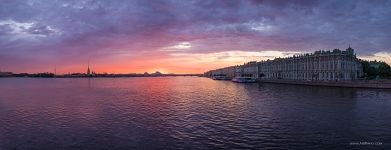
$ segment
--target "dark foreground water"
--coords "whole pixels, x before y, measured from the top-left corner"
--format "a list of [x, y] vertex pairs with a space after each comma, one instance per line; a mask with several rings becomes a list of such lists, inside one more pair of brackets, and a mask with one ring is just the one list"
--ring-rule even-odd
[[62, 79], [0, 78], [0, 149], [88, 149], [92, 150], [105, 149], [214, 149], [219, 148], [230, 149], [234, 148], [245, 149], [322, 149], [340, 148], [355, 149], [391, 149], [391, 90], [320, 87], [276, 84], [239, 84], [226, 81], [215, 81], [207, 78], [193, 77], [168, 77], [166, 78], [128, 78]]

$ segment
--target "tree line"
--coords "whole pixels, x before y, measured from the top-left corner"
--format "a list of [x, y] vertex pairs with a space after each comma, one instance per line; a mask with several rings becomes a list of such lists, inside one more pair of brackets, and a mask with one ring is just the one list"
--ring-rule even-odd
[[384, 79], [391, 79], [391, 67], [387, 63], [380, 61], [370, 61], [362, 60], [361, 62], [363, 67], [364, 77], [364, 78], [369, 79], [379, 79], [377, 78]]

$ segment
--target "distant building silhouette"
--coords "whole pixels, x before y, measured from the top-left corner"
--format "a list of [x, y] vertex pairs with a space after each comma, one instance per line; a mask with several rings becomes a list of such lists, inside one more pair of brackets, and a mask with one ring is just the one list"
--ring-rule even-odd
[[0, 77], [10, 77], [14, 74], [11, 72], [1, 72], [0, 70]]
[[153, 72], [153, 75], [158, 75], [156, 76], [162, 75], [162, 73], [158, 71], [157, 70], [154, 74]]

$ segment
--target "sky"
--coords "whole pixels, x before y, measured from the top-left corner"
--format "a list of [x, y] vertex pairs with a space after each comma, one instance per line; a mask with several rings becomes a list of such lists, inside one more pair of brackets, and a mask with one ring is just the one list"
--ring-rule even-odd
[[56, 67], [58, 73], [85, 72], [88, 64], [97, 73], [138, 73], [159, 71], [165, 73], [202, 73], [212, 69], [241, 64], [245, 62], [285, 57], [301, 53], [309, 53], [317, 50], [346, 49], [350, 44], [360, 59], [375, 60], [381, 60], [391, 64], [391, 0], [377, 0], [373, 1], [365, 0], [303, 0], [293, 1], [271, 0], [117, 0], [0, 0], [0, 71], [25, 72], [33, 73], [40, 72], [53, 72]]

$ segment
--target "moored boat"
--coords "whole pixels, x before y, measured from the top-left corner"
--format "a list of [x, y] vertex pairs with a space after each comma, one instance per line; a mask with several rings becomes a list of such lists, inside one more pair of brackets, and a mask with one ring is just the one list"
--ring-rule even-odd
[[228, 80], [228, 77], [224, 74], [215, 74], [217, 75], [213, 75], [212, 78], [214, 80]]
[[249, 77], [236, 77], [232, 79], [233, 82], [242, 83], [252, 83], [256, 82], [255, 78]]

